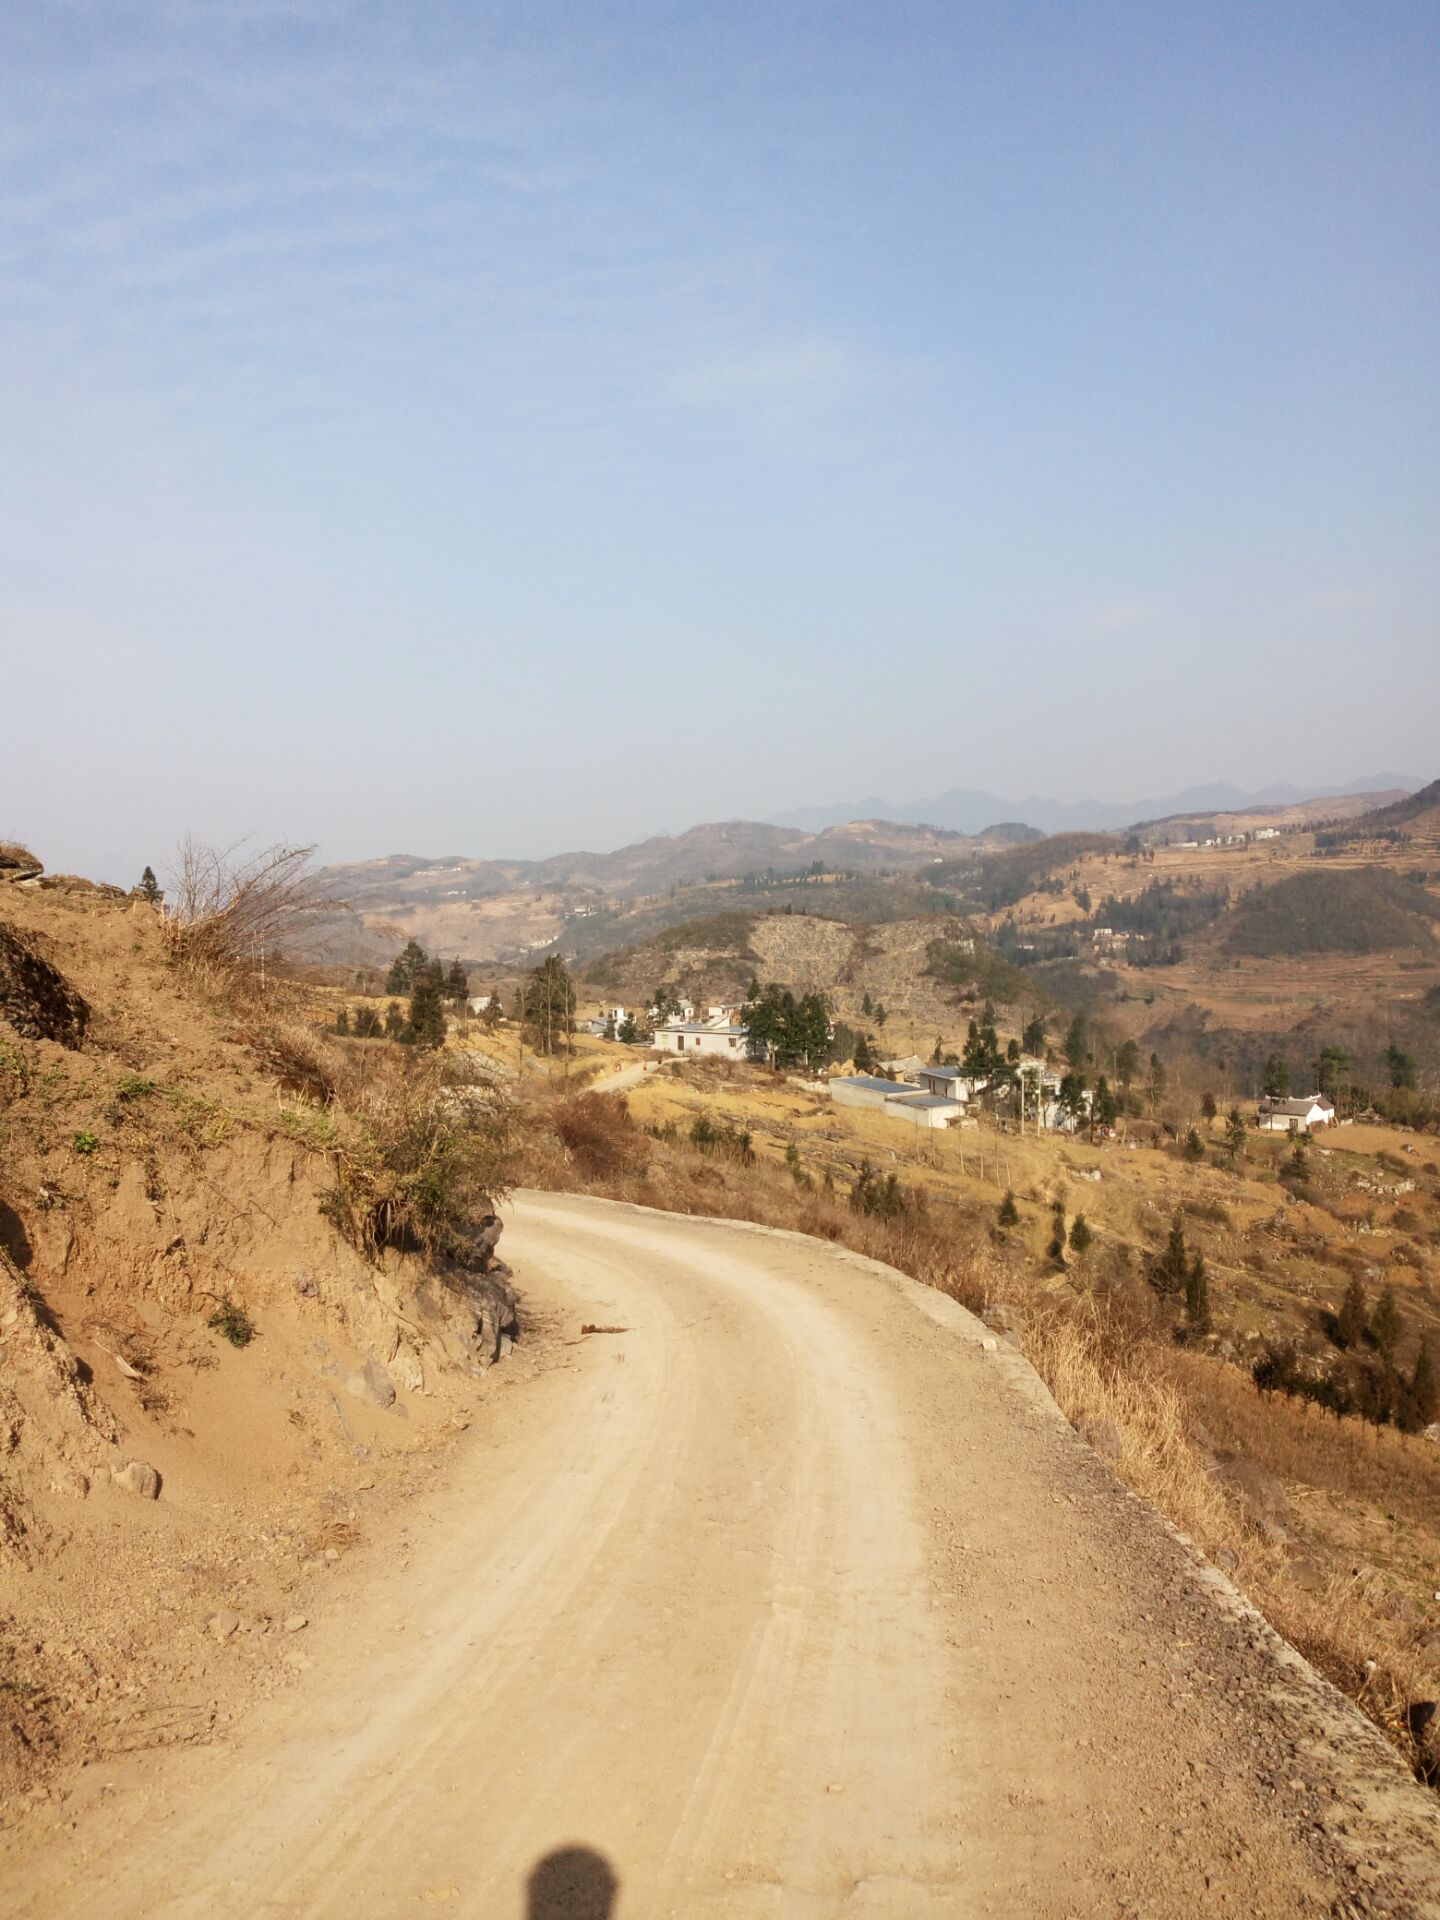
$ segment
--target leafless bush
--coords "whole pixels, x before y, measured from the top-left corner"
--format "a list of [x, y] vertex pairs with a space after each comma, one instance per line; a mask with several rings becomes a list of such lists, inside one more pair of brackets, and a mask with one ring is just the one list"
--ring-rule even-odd
[[333, 1149], [335, 1178], [323, 1208], [336, 1226], [355, 1246], [371, 1256], [384, 1247], [410, 1247], [445, 1256], [464, 1249], [472, 1225], [508, 1193], [516, 1168], [510, 1103], [498, 1087], [445, 1086], [440, 1061], [432, 1054], [392, 1047], [358, 1061], [340, 1083], [341, 1135]]
[[340, 903], [325, 893], [311, 864], [315, 848], [275, 845], [239, 860], [236, 849], [218, 851], [189, 838], [181, 845], [169, 881], [163, 919], [171, 960], [186, 971], [211, 981], [260, 978], [319, 914], [334, 910]]
[[647, 1157], [647, 1141], [635, 1124], [623, 1097], [588, 1091], [552, 1102], [545, 1114], [546, 1121], [574, 1161], [587, 1175], [602, 1177], [632, 1174], [642, 1171]]
[[243, 1026], [241, 1036], [254, 1054], [260, 1067], [278, 1081], [283, 1091], [319, 1106], [328, 1106], [336, 1096], [335, 1062], [319, 1033], [300, 1022], [280, 1019], [250, 1021]]

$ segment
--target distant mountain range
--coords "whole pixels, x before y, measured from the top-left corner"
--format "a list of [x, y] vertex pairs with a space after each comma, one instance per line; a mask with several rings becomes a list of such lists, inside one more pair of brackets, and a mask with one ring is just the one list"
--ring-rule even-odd
[[774, 825], [817, 832], [864, 819], [921, 825], [973, 835], [1001, 822], [1021, 822], [1044, 833], [1081, 830], [1110, 831], [1179, 814], [1244, 811], [1297, 805], [1311, 800], [1398, 791], [1413, 792], [1422, 782], [1408, 775], [1385, 772], [1340, 785], [1300, 787], [1281, 782], [1253, 792], [1224, 783], [1197, 785], [1169, 795], [1117, 802], [1094, 800], [1069, 801], [1037, 796], [1011, 800], [985, 790], [956, 788], [929, 799], [899, 803], [873, 796], [856, 801], [796, 809], [773, 817]]

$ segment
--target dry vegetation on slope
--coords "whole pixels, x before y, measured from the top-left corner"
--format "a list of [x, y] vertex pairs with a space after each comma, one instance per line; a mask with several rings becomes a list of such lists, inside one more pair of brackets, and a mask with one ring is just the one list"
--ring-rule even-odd
[[201, 1738], [228, 1713], [244, 1676], [257, 1685], [285, 1671], [283, 1621], [300, 1615], [410, 1452], [436, 1444], [473, 1391], [465, 1377], [495, 1357], [511, 1302], [504, 1285], [465, 1266], [464, 1230], [508, 1177], [506, 1113], [487, 1087], [443, 1084], [438, 1062], [333, 1047], [307, 1024], [305, 998], [269, 971], [263, 993], [245, 962], [249, 937], [230, 939], [213, 899], [180, 924], [111, 889], [33, 879], [0, 887], [0, 1801], [63, 1758]]

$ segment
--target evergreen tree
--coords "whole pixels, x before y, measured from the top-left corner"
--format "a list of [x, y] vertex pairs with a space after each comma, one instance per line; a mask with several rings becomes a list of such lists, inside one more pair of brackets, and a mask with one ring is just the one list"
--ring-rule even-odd
[[1076, 1013], [1066, 1034], [1062, 1049], [1066, 1060], [1072, 1069], [1079, 1070], [1085, 1065], [1089, 1054], [1087, 1027], [1085, 1017], [1082, 1013]]
[[1370, 1337], [1384, 1362], [1392, 1366], [1403, 1332], [1403, 1323], [1393, 1287], [1387, 1285], [1381, 1292], [1369, 1330]]
[[627, 1045], [634, 1045], [638, 1038], [638, 1028], [633, 1014], [627, 1011], [616, 1032], [616, 1038], [621, 1042]]
[[1352, 1066], [1351, 1058], [1344, 1050], [1331, 1045], [1322, 1048], [1316, 1066], [1316, 1072], [1319, 1091], [1333, 1102], [1337, 1102], [1343, 1085], [1348, 1083]]
[[1059, 1106], [1077, 1126], [1086, 1117], [1088, 1106], [1086, 1080], [1083, 1072], [1073, 1071], [1062, 1076], [1058, 1097]]
[[569, 973], [559, 955], [552, 955], [529, 974], [523, 990], [523, 1015], [527, 1039], [537, 1053], [571, 1052], [576, 997]]
[[1187, 1334], [1191, 1337], [1201, 1337], [1209, 1333], [1212, 1326], [1207, 1274], [1203, 1257], [1197, 1252], [1185, 1277], [1184, 1293]]
[[1188, 1282], [1191, 1264], [1181, 1216], [1177, 1213], [1170, 1229], [1165, 1251], [1152, 1262], [1150, 1276], [1152, 1287], [1165, 1298], [1178, 1297], [1184, 1293]]
[[1191, 1127], [1188, 1131], [1184, 1146], [1184, 1153], [1186, 1158], [1195, 1161], [1203, 1160], [1205, 1150], [1203, 1140], [1197, 1128]]
[[1118, 1050], [1115, 1063], [1116, 1076], [1123, 1093], [1127, 1096], [1139, 1072], [1140, 1066], [1140, 1053], [1138, 1045], [1133, 1039], [1126, 1039]]
[[1349, 1281], [1335, 1325], [1336, 1344], [1347, 1350], [1357, 1348], [1365, 1336], [1368, 1319], [1368, 1306], [1362, 1281], [1356, 1276]]
[[1217, 1117], [1217, 1104], [1213, 1092], [1207, 1091], [1202, 1095], [1201, 1110], [1202, 1118], [1211, 1126]]
[[870, 994], [868, 990], [862, 993], [861, 1012], [864, 1017], [873, 1017], [874, 1011], [874, 1004]]
[[387, 994], [398, 995], [408, 993], [413, 986], [418, 975], [428, 963], [428, 957], [423, 947], [412, 938], [395, 958], [388, 973], [385, 989]]
[[617, 1028], [613, 1012], [606, 1014], [602, 1035], [605, 1040], [614, 1042], [617, 1038]]
[[1043, 1058], [1045, 1053], [1047, 1037], [1047, 1023], [1044, 1015], [1036, 1012], [1026, 1024], [1022, 1032], [1021, 1039], [1022, 1048], [1028, 1054]]
[[1245, 1154], [1247, 1139], [1244, 1119], [1238, 1108], [1231, 1108], [1226, 1127], [1226, 1143], [1227, 1149], [1233, 1160], [1238, 1162]]
[[1435, 1422], [1440, 1411], [1440, 1385], [1432, 1342], [1427, 1337], [1419, 1349], [1408, 1392], [1410, 1416], [1415, 1430], [1426, 1428]]
[[429, 1049], [441, 1046], [445, 1038], [444, 995], [444, 978], [440, 962], [425, 965], [415, 978], [410, 992], [407, 1037], [414, 1046]]
[[1413, 1056], [1401, 1050], [1392, 1039], [1384, 1056], [1392, 1087], [1397, 1090], [1415, 1090], [1417, 1084], [1415, 1060]]
[[452, 961], [446, 980], [446, 995], [453, 1003], [460, 1005], [467, 1001], [469, 994], [469, 982], [467, 973], [457, 955]]
[[1071, 1250], [1077, 1254], [1083, 1255], [1093, 1243], [1093, 1234], [1086, 1221], [1083, 1213], [1078, 1213], [1071, 1224], [1068, 1239]]
[[1290, 1088], [1289, 1071], [1284, 1059], [1273, 1052], [1266, 1061], [1262, 1078], [1262, 1090], [1267, 1099], [1282, 1100], [1288, 1097]]
[[1105, 1133], [1113, 1129], [1118, 1119], [1118, 1104], [1106, 1077], [1102, 1075], [1098, 1078], [1090, 1110], [1090, 1129], [1092, 1140], [1097, 1129]]
[[1019, 1215], [1013, 1192], [1007, 1190], [998, 1208], [997, 1217], [998, 1224], [1003, 1228], [1015, 1227], [1019, 1222]]
[[877, 1001], [873, 1009], [873, 1016], [878, 1027], [883, 1028], [888, 1017], [887, 1011], [883, 1004]]
[[854, 1063], [857, 1073], [865, 1074], [874, 1073], [878, 1065], [873, 1038], [867, 1034], [862, 1034], [858, 1039], [854, 1055]]
[[937, 1035], [932, 1052], [930, 1064], [934, 1067], [939, 1067], [943, 1060], [943, 1040], [941, 1036]]
[[152, 905], [160, 904], [164, 896], [151, 866], [145, 865], [138, 889], [140, 896]]
[[488, 1031], [492, 1031], [502, 1016], [501, 997], [497, 987], [491, 991], [488, 1001], [482, 1009], [481, 1016], [482, 1023]]

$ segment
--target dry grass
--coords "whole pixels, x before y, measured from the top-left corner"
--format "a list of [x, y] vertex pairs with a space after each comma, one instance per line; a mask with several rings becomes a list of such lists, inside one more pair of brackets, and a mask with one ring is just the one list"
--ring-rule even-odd
[[239, 860], [234, 849], [219, 851], [187, 838], [180, 848], [169, 881], [163, 921], [171, 963], [210, 986], [231, 986], [239, 982], [264, 981], [266, 971], [282, 958], [317, 915], [332, 911], [339, 903], [325, 893], [312, 867], [313, 848], [276, 845]]
[[499, 1088], [467, 1076], [465, 1085], [447, 1084], [444, 1056], [395, 1047], [359, 1051], [341, 1072], [337, 1090], [339, 1135], [332, 1147], [334, 1179], [324, 1210], [347, 1239], [370, 1257], [385, 1247], [418, 1249], [442, 1257], [464, 1254], [470, 1229], [504, 1197], [513, 1182], [515, 1161], [510, 1102]]

